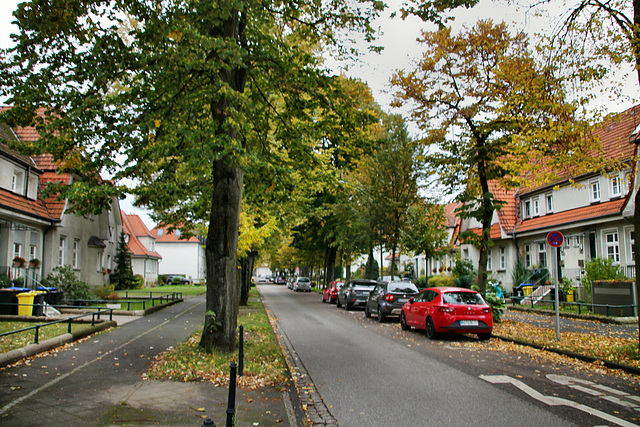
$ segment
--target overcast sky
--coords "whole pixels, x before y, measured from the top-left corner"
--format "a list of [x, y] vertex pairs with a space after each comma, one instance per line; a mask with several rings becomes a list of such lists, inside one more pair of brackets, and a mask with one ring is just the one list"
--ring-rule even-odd
[[[382, 35], [376, 44], [386, 47], [382, 54], [366, 54], [359, 64], [350, 66], [344, 71], [346, 75], [361, 79], [369, 84], [378, 103], [389, 112], [398, 112], [390, 110], [389, 105], [392, 99], [388, 82], [395, 70], [411, 68], [422, 52], [416, 39], [420, 34], [421, 29], [434, 30], [434, 27], [429, 27], [416, 18], [409, 18], [404, 21], [397, 17], [392, 20], [389, 16], [391, 12], [398, 9], [404, 0], [386, 0], [390, 7], [376, 23], [373, 27], [380, 27]], [[479, 6], [469, 10], [462, 10], [456, 13], [456, 19], [452, 26], [457, 30], [464, 25], [471, 26], [476, 20], [490, 18], [496, 21], [504, 20], [515, 28], [529, 32], [538, 32], [542, 29], [549, 28], [549, 23], [545, 20], [534, 17], [531, 12], [508, 5], [506, 1], [481, 0]], [[0, 0], [0, 48], [7, 48], [11, 43], [9, 35], [18, 29], [10, 23], [14, 20], [12, 14], [20, 0]], [[638, 82], [635, 73], [629, 72], [620, 77], [627, 88], [629, 99], [612, 101], [603, 99], [602, 102], [613, 112], [620, 112], [632, 106], [639, 98]], [[125, 201], [121, 206], [126, 213], [141, 213]], [[332, 60], [327, 63], [337, 70], [342, 68]], [[149, 228], [153, 225], [147, 217], [143, 217]], [[409, 129], [416, 129], [411, 124]]]

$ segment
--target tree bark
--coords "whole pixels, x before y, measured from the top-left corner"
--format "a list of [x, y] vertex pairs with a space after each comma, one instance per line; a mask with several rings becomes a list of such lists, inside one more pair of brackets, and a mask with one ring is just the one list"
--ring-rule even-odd
[[237, 257], [240, 205], [242, 194], [243, 175], [239, 167], [229, 165], [224, 159], [214, 162], [214, 185], [206, 250], [207, 270], [207, 292], [205, 322], [200, 346], [209, 352], [214, 348], [230, 352], [235, 350], [238, 307], [236, 280]]

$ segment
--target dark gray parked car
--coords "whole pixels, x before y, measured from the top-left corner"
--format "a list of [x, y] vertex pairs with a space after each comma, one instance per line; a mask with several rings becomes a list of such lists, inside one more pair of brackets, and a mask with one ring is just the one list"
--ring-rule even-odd
[[390, 315], [399, 316], [403, 305], [412, 297], [418, 293], [417, 287], [411, 281], [392, 281], [378, 283], [370, 294], [366, 302], [364, 311], [366, 317], [371, 317], [372, 314], [377, 314], [378, 322], [382, 322]]
[[337, 307], [343, 307], [348, 310], [355, 306], [361, 306], [365, 305], [370, 293], [378, 283], [376, 281], [363, 279], [353, 279], [346, 283], [338, 292]]

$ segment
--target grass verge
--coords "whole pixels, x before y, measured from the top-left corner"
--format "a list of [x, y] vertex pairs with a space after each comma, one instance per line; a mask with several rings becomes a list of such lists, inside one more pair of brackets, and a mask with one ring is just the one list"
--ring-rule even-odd
[[[238, 377], [238, 385], [243, 388], [254, 389], [266, 386], [284, 387], [288, 377], [286, 363], [280, 347], [274, 333], [263, 305], [261, 301], [250, 301], [248, 307], [241, 307], [237, 323], [244, 326], [244, 377]], [[230, 364], [239, 362], [237, 351], [231, 354], [217, 351], [210, 354], [204, 352], [198, 345], [201, 337], [201, 330], [186, 342], [157, 356], [146, 375], [148, 379], [187, 381], [204, 381], [213, 383], [220, 386], [227, 385], [229, 380]], [[251, 288], [250, 299], [260, 298], [257, 289]]]
[[[27, 331], [13, 334], [0, 338], [0, 353], [3, 353], [21, 348], [34, 343], [35, 329]], [[68, 332], [68, 323], [59, 323], [39, 328], [38, 336], [40, 342], [62, 335]], [[0, 334], [34, 326], [36, 325], [32, 322], [14, 322], [5, 321], [0, 323]], [[72, 331], [86, 327], [86, 324], [82, 325], [72, 323]]]

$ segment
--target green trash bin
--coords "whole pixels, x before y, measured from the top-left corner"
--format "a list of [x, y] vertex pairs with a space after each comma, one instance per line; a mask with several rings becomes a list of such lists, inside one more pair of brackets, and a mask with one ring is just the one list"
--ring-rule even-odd
[[36, 292], [25, 292], [17, 294], [18, 302], [19, 306], [18, 307], [18, 315], [23, 316], [31, 316], [33, 312], [34, 307], [33, 306], [34, 302], [34, 298], [38, 295]]

